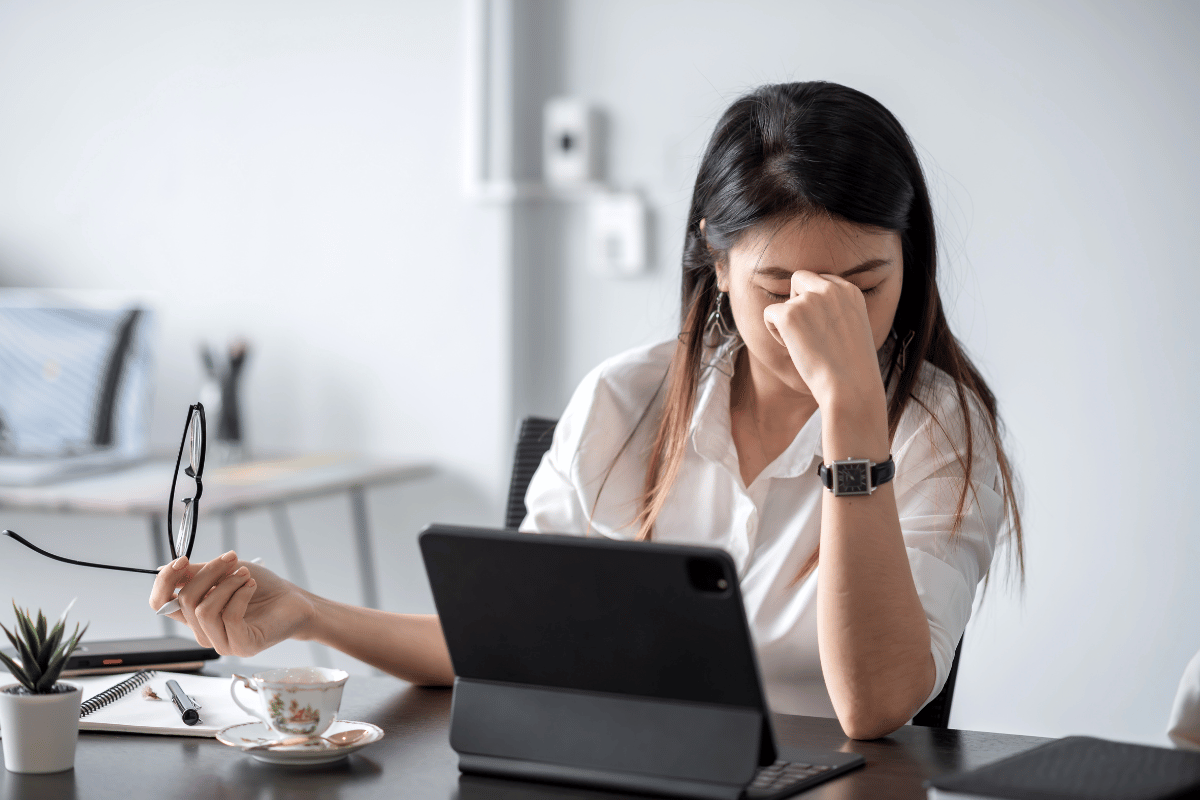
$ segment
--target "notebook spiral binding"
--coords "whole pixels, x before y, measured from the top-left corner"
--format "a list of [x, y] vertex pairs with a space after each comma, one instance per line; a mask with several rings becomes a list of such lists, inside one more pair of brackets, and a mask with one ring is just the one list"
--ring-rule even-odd
[[157, 673], [153, 670], [142, 670], [103, 692], [82, 703], [80, 707], [80, 718], [84, 717], [108, 705], [125, 696], [138, 687], [146, 683]]

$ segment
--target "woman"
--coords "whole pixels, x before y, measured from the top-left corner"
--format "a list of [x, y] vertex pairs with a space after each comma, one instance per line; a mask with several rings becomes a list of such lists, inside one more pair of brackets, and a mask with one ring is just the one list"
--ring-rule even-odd
[[[1001, 446], [994, 398], [949, 331], [938, 294], [932, 210], [918, 160], [902, 127], [886, 109], [864, 94], [831, 83], [766, 86], [736, 101], [717, 124], [696, 180], [684, 246], [681, 331], [677, 339], [610, 358], [583, 381], [558, 424], [553, 445], [530, 485], [524, 529], [718, 545], [734, 557], [772, 708], [782, 712], [836, 715], [849, 737], [874, 739], [900, 727], [940, 690], [1006, 518], [1021, 562], [1021, 534], [1012, 474]], [[320, 641], [408, 680], [424, 684], [450, 684], [453, 673], [436, 617], [392, 614], [338, 604], [302, 591], [260, 568], [240, 565], [230, 553], [205, 565], [176, 562], [159, 576], [150, 603], [158, 608], [181, 583], [179, 619], [219, 652], [248, 656], [287, 637]]]

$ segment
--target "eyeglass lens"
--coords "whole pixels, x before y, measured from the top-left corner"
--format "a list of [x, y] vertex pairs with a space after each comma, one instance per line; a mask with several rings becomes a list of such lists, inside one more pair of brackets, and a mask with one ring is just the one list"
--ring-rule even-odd
[[188, 440], [190, 475], [194, 477], [199, 469], [202, 439], [200, 429], [200, 419], [199, 414], [193, 414], [190, 422], [187, 436]]
[[181, 555], [186, 554], [187, 550], [192, 534], [193, 505], [191, 498], [187, 498], [182, 501], [184, 505], [184, 510], [180, 524], [176, 540], [176, 552]]
[[[199, 413], [194, 413], [190, 417], [185, 435], [185, 442], [188, 452], [188, 462], [183, 471], [185, 475], [196, 480], [197, 486], [199, 482], [197, 475], [200, 469], [203, 444], [203, 432]], [[183, 510], [175, 538], [175, 552], [180, 555], [186, 554], [191, 545], [196, 511], [195, 506], [195, 498], [182, 498]]]

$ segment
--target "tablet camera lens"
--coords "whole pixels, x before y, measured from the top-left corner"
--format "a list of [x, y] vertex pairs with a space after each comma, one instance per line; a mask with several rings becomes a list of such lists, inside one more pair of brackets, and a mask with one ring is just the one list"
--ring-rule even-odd
[[702, 592], [715, 594], [725, 592], [730, 586], [721, 563], [715, 559], [698, 557], [687, 560], [687, 567], [689, 582], [693, 589]]

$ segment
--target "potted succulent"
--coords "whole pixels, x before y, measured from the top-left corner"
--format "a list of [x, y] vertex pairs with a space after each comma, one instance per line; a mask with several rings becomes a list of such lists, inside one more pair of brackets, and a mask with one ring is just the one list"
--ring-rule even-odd
[[58, 681], [64, 666], [86, 630], [80, 631], [77, 624], [71, 637], [64, 637], [66, 616], [74, 602], [69, 605], [53, 628], [48, 630], [47, 620], [40, 610], [35, 622], [29, 612], [19, 609], [13, 602], [17, 620], [15, 633], [0, 625], [15, 649], [21, 663], [0, 652], [0, 659], [17, 680], [17, 684], [0, 687], [0, 734], [2, 738], [5, 767], [10, 771], [21, 773], [49, 773], [72, 769], [78, 733], [82, 689], [76, 686]]

